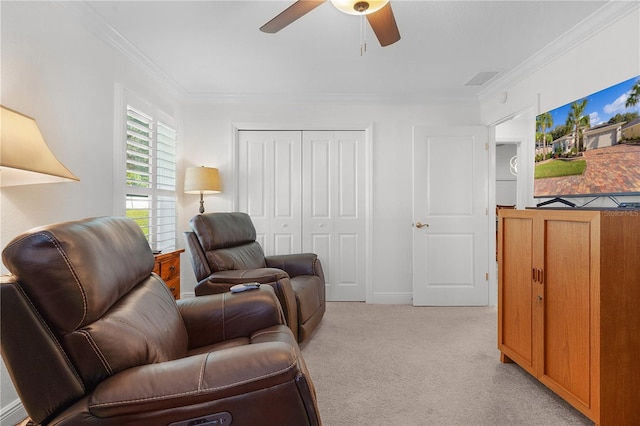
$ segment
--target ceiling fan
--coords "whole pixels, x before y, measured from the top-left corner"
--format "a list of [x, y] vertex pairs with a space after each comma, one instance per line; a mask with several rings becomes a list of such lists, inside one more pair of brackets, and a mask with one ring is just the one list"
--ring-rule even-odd
[[[400, 35], [389, 0], [370, 0], [366, 1], [352, 0], [331, 0], [331, 3], [339, 10], [345, 13], [356, 15], [362, 15], [366, 17], [378, 40], [383, 47], [390, 45], [400, 40]], [[267, 33], [276, 33], [293, 22], [325, 2], [327, 0], [298, 0], [282, 12], [261, 27], [260, 30]]]

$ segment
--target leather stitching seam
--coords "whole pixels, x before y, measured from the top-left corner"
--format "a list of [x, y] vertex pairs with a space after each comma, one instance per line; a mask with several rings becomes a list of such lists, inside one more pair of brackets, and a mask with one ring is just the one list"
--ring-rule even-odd
[[186, 396], [202, 394], [209, 392], [222, 390], [249, 383], [254, 382], [284, 373], [292, 369], [297, 365], [297, 361], [296, 361], [281, 369], [264, 375], [245, 380], [243, 380], [217, 387], [203, 388], [192, 391], [182, 392], [157, 397], [141, 398], [121, 401], [117, 401], [91, 404], [90, 407], [107, 407], [116, 405], [137, 403], [151, 401], [157, 401]]
[[145, 341], [149, 346], [153, 348], [160, 357], [160, 361], [164, 361], [168, 360], [162, 356], [162, 352], [155, 342], [149, 338], [146, 334], [132, 324], [120, 318], [111, 318], [112, 321], [120, 323], [130, 327], [144, 337]]
[[86, 330], [82, 330], [78, 333], [86, 339], [89, 345], [96, 355], [109, 375], [113, 375], [113, 370], [95, 342], [90, 334]]
[[65, 360], [65, 362], [69, 367], [73, 374], [76, 378], [81, 386], [84, 392], [86, 392], [85, 385], [76, 369], [75, 365], [71, 361], [68, 357], [67, 353], [62, 347], [52, 331], [32, 302], [20, 286], [15, 286], [18, 290], [23, 296], [27, 302], [32, 308], [33, 313], [37, 316], [41, 324], [45, 329], [47, 333], [50, 337], [52, 341], [58, 349]]

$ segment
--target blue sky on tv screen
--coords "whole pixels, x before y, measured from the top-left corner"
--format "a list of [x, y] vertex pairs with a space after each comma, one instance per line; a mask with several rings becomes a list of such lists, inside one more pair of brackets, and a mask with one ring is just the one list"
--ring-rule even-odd
[[[617, 114], [622, 114], [630, 112], [636, 112], [640, 113], [640, 103], [626, 109], [625, 103], [634, 84], [640, 80], [640, 75], [603, 90], [587, 96], [588, 101], [586, 106], [585, 111], [591, 118], [590, 124], [592, 127], [596, 125], [608, 122], [609, 119]], [[552, 128], [565, 124], [572, 104], [570, 103], [550, 111], [553, 119], [553, 124]], [[575, 101], [579, 101], [585, 98], [580, 98]]]

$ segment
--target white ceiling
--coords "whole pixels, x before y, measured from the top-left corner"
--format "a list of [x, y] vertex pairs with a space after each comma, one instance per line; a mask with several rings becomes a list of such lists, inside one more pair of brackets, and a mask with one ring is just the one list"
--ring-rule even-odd
[[171, 83], [182, 94], [189, 97], [264, 97], [275, 95], [285, 98], [350, 96], [355, 97], [372, 96], [419, 99], [451, 97], [476, 99], [483, 86], [465, 86], [478, 72], [501, 71], [488, 85], [505, 77], [518, 66], [573, 29], [608, 2], [604, 1], [426, 1], [392, 0], [392, 6], [402, 39], [393, 45], [381, 48], [367, 23], [368, 50], [360, 56], [360, 17], [340, 13], [328, 1], [276, 34], [261, 33], [259, 27], [290, 5], [293, 1], [92, 1], [74, 6], [92, 27], [101, 26], [101, 33]]

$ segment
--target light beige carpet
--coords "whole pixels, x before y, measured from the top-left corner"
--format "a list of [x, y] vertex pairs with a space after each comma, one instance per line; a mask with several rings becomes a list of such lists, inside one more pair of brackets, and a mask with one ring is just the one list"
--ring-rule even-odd
[[312, 337], [302, 345], [303, 354], [317, 391], [319, 408], [324, 426], [399, 425], [403, 426], [444, 425], [510, 425], [593, 425], [590, 421], [516, 365], [500, 363], [497, 347], [497, 312], [495, 308], [450, 308], [416, 307], [408, 305], [371, 305], [347, 302], [329, 302], [323, 321]]

